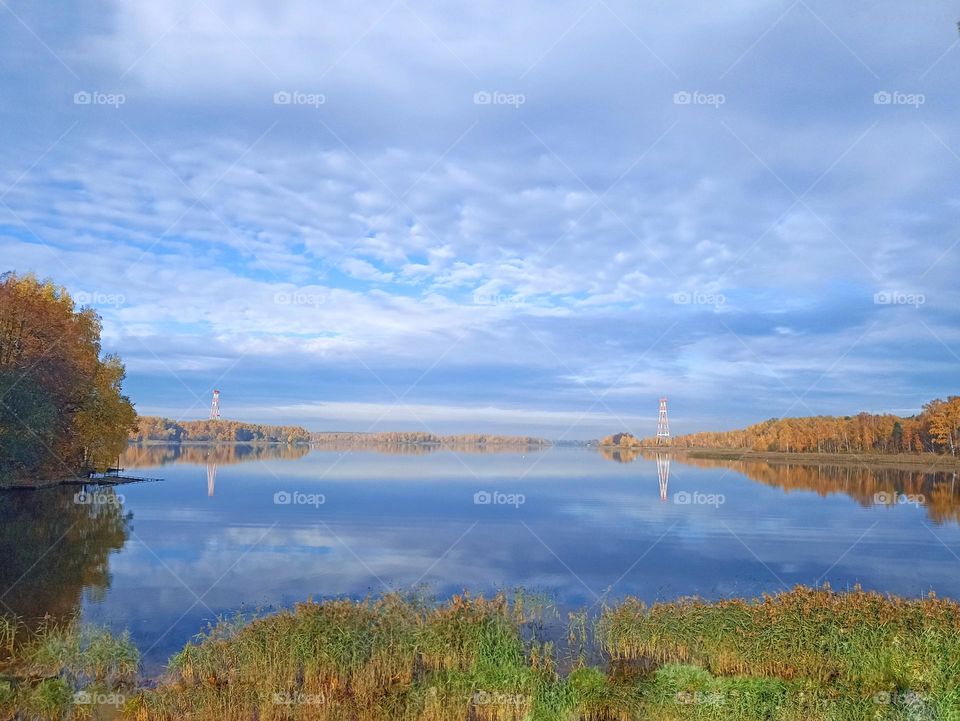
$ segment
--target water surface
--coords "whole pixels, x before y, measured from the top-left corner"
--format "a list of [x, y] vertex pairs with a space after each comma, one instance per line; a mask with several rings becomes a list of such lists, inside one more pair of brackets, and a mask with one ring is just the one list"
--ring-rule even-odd
[[652, 601], [694, 594], [709, 598], [757, 595], [797, 584], [830, 583], [834, 588], [863, 587], [914, 597], [930, 591], [960, 599], [960, 488], [953, 473], [795, 465], [613, 456], [575, 447], [485, 454], [437, 449], [391, 449], [189, 446], [132, 448], [122, 463], [133, 472], [166, 480], [99, 490], [77, 499], [75, 487], [0, 494], [1, 603], [22, 616], [81, 614], [84, 620], [129, 629], [146, 655], [148, 671], [156, 671], [168, 656], [219, 614], [289, 605], [299, 600], [420, 589], [442, 598], [465, 589], [486, 593], [520, 586], [547, 594], [561, 608], [594, 607], [630, 594]]

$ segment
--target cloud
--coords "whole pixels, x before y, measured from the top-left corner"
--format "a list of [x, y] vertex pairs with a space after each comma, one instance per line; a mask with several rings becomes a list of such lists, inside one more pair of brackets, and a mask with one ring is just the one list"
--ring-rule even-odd
[[[956, 94], [952, 78], [954, 21], [945, 3], [911, 13], [884, 1], [867, 17], [843, 7], [751, 0], [708, 9], [682, 1], [651, 14], [629, 5], [522, 2], [508, 15], [478, 7], [330, 4], [164, 0], [147, 6], [106, 2], [72, 21], [32, 4], [10, 6], [44, 43], [17, 23], [0, 30], [5, 63], [0, 229], [7, 266], [49, 275], [95, 302], [104, 319], [106, 345], [127, 359], [130, 387], [142, 405], [188, 412], [214, 383], [256, 389], [257, 408], [319, 409], [381, 408], [406, 387], [419, 408], [446, 408], [438, 424], [497, 420], [484, 409], [507, 409], [504, 425], [535, 422], [516, 413], [539, 412], [542, 430], [588, 409], [609, 419], [642, 417], [662, 393], [676, 399], [693, 428], [724, 426], [777, 414], [913, 407], [956, 386], [955, 220], [960, 143], [948, 113]], [[876, 93], [923, 95], [924, 103], [876, 102]], [[590, 416], [577, 435], [589, 435], [604, 421]], [[884, 292], [924, 303], [878, 302]], [[122, 105], [93, 100], [121, 93]]]

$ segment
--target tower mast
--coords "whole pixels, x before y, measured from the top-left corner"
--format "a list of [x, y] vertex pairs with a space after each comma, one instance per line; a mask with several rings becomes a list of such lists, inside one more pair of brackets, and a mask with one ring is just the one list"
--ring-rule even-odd
[[670, 437], [669, 423], [667, 413], [667, 398], [661, 398], [659, 402], [659, 410], [656, 440], [657, 445], [669, 445]]

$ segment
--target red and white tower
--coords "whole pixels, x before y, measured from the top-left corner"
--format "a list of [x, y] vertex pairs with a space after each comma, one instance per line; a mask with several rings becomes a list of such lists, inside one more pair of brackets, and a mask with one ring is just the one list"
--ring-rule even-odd
[[213, 393], [212, 402], [210, 412], [210, 420], [220, 420], [220, 390], [214, 390]]
[[656, 439], [657, 445], [668, 445], [670, 441], [670, 433], [667, 412], [667, 398], [661, 398], [659, 402], [659, 412]]

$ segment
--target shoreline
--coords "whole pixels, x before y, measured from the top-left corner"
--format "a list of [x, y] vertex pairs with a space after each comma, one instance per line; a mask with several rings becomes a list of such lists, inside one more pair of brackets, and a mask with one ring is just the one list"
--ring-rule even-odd
[[707, 460], [730, 461], [759, 461], [781, 464], [820, 465], [824, 464], [839, 465], [902, 467], [914, 469], [925, 466], [931, 470], [960, 470], [960, 457], [931, 454], [860, 454], [757, 451], [731, 448], [683, 447], [667, 446], [628, 446], [606, 445], [596, 447], [600, 450], [643, 453], [661, 453]]
[[6, 483], [0, 483], [0, 491], [15, 490], [42, 490], [66, 486], [84, 486], [88, 485], [111, 486], [124, 485], [142, 482], [158, 482], [164, 480], [160, 478], [152, 478], [133, 476], [111, 476], [96, 477], [76, 476], [57, 479]]

